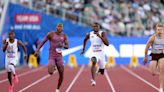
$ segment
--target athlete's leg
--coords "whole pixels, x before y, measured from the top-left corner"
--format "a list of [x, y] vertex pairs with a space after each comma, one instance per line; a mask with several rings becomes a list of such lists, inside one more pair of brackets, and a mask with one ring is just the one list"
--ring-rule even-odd
[[48, 68], [48, 72], [51, 76], [54, 72], [55, 70], [55, 63], [54, 65], [55, 60], [53, 59], [49, 59]]
[[12, 66], [13, 65], [9, 64], [7, 66], [8, 78], [8, 80], [11, 86], [13, 85], [12, 82]]
[[13, 76], [14, 82], [14, 83], [18, 83], [19, 82], [18, 78], [16, 74], [15, 67], [15, 65], [11, 63], [9, 66], [10, 66], [10, 69], [14, 77]]
[[98, 72], [100, 72], [103, 76], [104, 72], [106, 63], [105, 60], [105, 55], [104, 54], [100, 54], [99, 57], [100, 58], [99, 61], [98, 65], [99, 63], [99, 68]]
[[57, 88], [58, 91], [61, 86], [64, 78], [64, 66], [62, 57], [58, 57], [57, 59], [56, 57], [56, 64], [59, 75], [58, 83]]
[[9, 92], [13, 92], [13, 88], [12, 77], [12, 70], [11, 69], [12, 65], [8, 64], [10, 65], [7, 65], [8, 78], [8, 80], [10, 84], [9, 88]]
[[96, 57], [92, 57], [91, 60], [92, 64], [91, 69], [92, 78], [95, 82], [96, 73], [97, 69], [96, 67], [97, 59]]
[[150, 60], [150, 64], [149, 66], [150, 72], [153, 74], [151, 75], [156, 75], [157, 63], [157, 61], [156, 60], [152, 60], [151, 62]]
[[159, 59], [159, 63], [158, 64], [160, 71], [159, 82], [160, 80], [160, 88], [163, 89], [164, 83], [164, 58], [160, 58], [162, 59]]
[[11, 86], [12, 86], [12, 73], [10, 72], [8, 72], [8, 80]]

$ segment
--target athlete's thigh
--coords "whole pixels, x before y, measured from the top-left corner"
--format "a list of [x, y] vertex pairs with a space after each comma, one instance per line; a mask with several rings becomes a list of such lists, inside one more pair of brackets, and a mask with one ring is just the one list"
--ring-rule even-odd
[[100, 53], [98, 59], [98, 64], [100, 69], [104, 69], [106, 64], [105, 57], [106, 56], [102, 53]]
[[158, 62], [155, 60], [151, 60], [153, 61], [150, 61], [149, 67], [151, 72], [154, 72], [156, 70]]
[[52, 58], [51, 57], [48, 61], [48, 72], [49, 74], [53, 74], [53, 73], [55, 69], [55, 60]]
[[6, 67], [6, 71], [8, 72], [12, 72], [11, 69], [10, 64], [7, 64]]
[[55, 59], [55, 63], [59, 72], [64, 72], [64, 68], [63, 57], [56, 57]]
[[162, 59], [159, 59], [158, 64], [159, 69], [162, 70], [160, 69], [164, 70], [164, 58], [160, 58]]

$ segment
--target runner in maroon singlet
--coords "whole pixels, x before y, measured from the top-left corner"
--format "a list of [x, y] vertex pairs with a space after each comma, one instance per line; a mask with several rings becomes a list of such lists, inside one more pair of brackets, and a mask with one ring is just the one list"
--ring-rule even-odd
[[34, 55], [37, 56], [39, 52], [39, 50], [44, 44], [48, 39], [50, 42], [49, 54], [48, 65], [48, 71], [50, 75], [52, 75], [55, 69], [56, 66], [59, 73], [59, 77], [58, 84], [56, 91], [57, 92], [59, 92], [59, 89], [62, 83], [64, 75], [64, 67], [62, 53], [62, 48], [65, 47], [63, 48], [68, 49], [68, 45], [67, 36], [62, 32], [63, 26], [63, 24], [58, 24], [56, 30], [56, 32], [49, 32], [44, 39], [39, 45]]

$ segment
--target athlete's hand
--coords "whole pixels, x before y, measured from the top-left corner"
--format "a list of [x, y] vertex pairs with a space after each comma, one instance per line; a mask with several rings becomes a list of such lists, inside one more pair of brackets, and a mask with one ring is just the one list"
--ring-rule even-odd
[[64, 45], [64, 49], [68, 49], [68, 45]]
[[25, 54], [24, 57], [24, 61], [27, 61], [27, 54]]
[[83, 51], [79, 54], [82, 55], [86, 52], [83, 50], [81, 50]]
[[98, 32], [94, 33], [99, 37], [101, 37], [99, 33]]
[[144, 65], [146, 65], [147, 61], [147, 57], [144, 57], [143, 62]]
[[8, 45], [8, 42], [6, 42], [6, 45]]
[[8, 42], [7, 43], [6, 41], [5, 46], [8, 46]]
[[35, 57], [38, 57], [39, 53], [39, 52], [36, 51], [34, 54]]

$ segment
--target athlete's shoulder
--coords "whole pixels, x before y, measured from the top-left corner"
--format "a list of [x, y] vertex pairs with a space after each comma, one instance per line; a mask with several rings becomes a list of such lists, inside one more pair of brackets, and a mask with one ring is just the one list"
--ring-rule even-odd
[[48, 31], [47, 36], [53, 34], [53, 32], [49, 32]]
[[149, 37], [151, 39], [152, 39], [156, 37], [156, 34], [154, 34]]
[[86, 34], [90, 35], [94, 34], [94, 31], [92, 31]]
[[150, 41], [154, 41], [155, 37], [155, 34], [154, 34], [150, 36], [149, 39]]
[[54, 32], [48, 32], [46, 36], [48, 39], [52, 37], [53, 33]]
[[21, 41], [19, 40], [15, 38], [14, 41]]
[[86, 37], [90, 36], [91, 32], [87, 33], [86, 32]]

